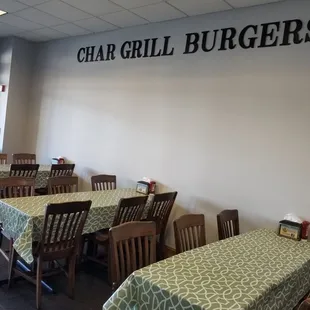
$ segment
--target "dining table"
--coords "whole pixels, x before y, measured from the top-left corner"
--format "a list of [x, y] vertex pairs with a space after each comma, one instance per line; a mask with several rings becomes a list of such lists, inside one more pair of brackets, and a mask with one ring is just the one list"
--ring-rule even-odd
[[[39, 168], [35, 181], [35, 188], [45, 188], [47, 185], [47, 180], [50, 174], [51, 169], [51, 165], [40, 165]], [[1, 164], [0, 167], [0, 178], [4, 178], [9, 177], [11, 165], [9, 164]]]
[[217, 310], [292, 310], [310, 290], [310, 242], [293, 240], [278, 236], [275, 231], [267, 229], [259, 229], [198, 248], [174, 256], [133, 272], [103, 306], [103, 310], [110, 310], [151, 309], [156, 310], [173, 309], [200, 310], [204, 309]]
[[84, 227], [83, 234], [93, 233], [100, 230], [110, 228], [112, 224], [118, 203], [121, 198], [128, 198], [136, 196], [142, 196], [143, 194], [137, 193], [135, 189], [130, 189], [120, 189], [100, 191], [92, 191], [40, 196], [12, 198], [0, 200], [0, 222], [3, 223], [3, 234], [9, 239], [13, 239], [13, 246], [18, 255], [27, 263], [30, 264], [34, 261], [33, 252], [33, 245], [35, 241], [40, 241], [43, 229], [45, 210], [47, 205], [53, 203], [62, 203], [76, 201], [82, 201], [91, 200], [92, 204]]

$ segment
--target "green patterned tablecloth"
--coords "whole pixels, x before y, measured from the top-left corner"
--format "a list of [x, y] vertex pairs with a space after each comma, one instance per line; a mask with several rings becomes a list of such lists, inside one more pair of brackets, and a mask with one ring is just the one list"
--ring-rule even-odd
[[101, 229], [109, 228], [112, 224], [116, 208], [120, 199], [142, 195], [137, 193], [135, 189], [119, 189], [94, 192], [81, 192], [69, 194], [64, 194], [40, 196], [20, 198], [15, 198], [0, 200], [0, 220], [3, 224], [4, 230], [6, 236], [15, 240], [14, 247], [18, 254], [28, 263], [33, 262], [32, 249], [33, 241], [39, 241], [43, 227], [43, 223], [45, 210], [45, 206], [49, 203], [58, 203], [74, 201], [79, 201], [92, 200], [92, 205], [84, 229], [84, 233], [90, 233], [95, 232]]
[[310, 290], [310, 243], [302, 241], [298, 242], [277, 236], [275, 232], [264, 229], [255, 231], [208, 245], [173, 257], [134, 272], [104, 305], [103, 310], [125, 309], [154, 310], [179, 309], [196, 310], [201, 309], [224, 310], [250, 309], [261, 310], [292, 310], [303, 296]]
[[[38, 171], [35, 183], [35, 187], [38, 188], [43, 188], [47, 186], [47, 179], [49, 176], [51, 168], [51, 165], [40, 165], [39, 167], [39, 171]], [[4, 165], [0, 165], [0, 178], [2, 178], [9, 177], [10, 167], [9, 163]]]

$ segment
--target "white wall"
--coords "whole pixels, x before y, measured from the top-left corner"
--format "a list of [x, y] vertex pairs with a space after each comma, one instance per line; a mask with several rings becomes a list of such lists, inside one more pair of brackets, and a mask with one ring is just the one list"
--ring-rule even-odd
[[6, 94], [8, 94], [3, 143], [3, 152], [4, 152], [10, 155], [14, 153], [23, 152], [28, 152], [32, 151], [31, 145], [27, 142], [28, 138], [26, 134], [28, 129], [28, 119], [31, 112], [29, 108], [29, 102], [31, 93], [32, 81], [32, 70], [34, 69], [35, 51], [34, 44], [22, 39], [16, 38], [11, 38], [11, 57], [9, 86]]
[[[143, 176], [149, 176], [161, 183], [161, 189], [179, 191], [177, 203], [171, 219], [185, 212], [202, 212], [206, 215], [208, 241], [217, 240], [216, 214], [225, 208], [238, 208], [240, 212], [241, 230], [245, 231], [258, 227], [275, 227], [287, 212], [293, 212], [302, 217], [310, 219], [309, 207], [310, 167], [310, 123], [309, 86], [310, 78], [309, 43], [305, 44], [261, 49], [227, 51], [184, 55], [185, 33], [233, 26], [240, 29], [249, 24], [297, 18], [309, 21], [310, 1], [295, 1], [214, 14], [101, 34], [57, 41], [42, 45], [40, 52], [34, 84], [29, 132], [33, 138], [31, 147], [35, 149], [40, 162], [48, 162], [52, 156], [63, 155], [77, 163], [77, 172], [84, 181], [84, 188], [88, 189], [89, 175], [96, 173], [116, 173], [120, 186], [131, 186]], [[123, 41], [170, 35], [176, 50], [174, 57], [123, 60], [119, 57], [111, 62], [89, 63], [77, 63], [76, 56], [79, 47], [112, 43], [120, 45]], [[172, 232], [169, 228], [167, 244], [173, 245]]]
[[11, 72], [12, 52], [13, 48], [12, 44], [13, 40], [12, 38], [2, 38], [0, 42], [0, 85], [5, 85], [5, 91], [0, 93], [0, 148], [3, 153], [3, 149], [4, 131], [7, 111], [7, 106], [9, 91], [10, 78]]

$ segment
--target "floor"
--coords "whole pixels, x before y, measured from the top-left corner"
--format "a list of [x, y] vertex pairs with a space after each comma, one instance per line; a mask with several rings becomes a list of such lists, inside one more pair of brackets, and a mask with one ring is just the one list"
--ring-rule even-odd
[[[56, 293], [57, 294], [50, 294], [43, 289], [42, 304], [42, 310], [50, 310], [54, 309], [61, 310], [96, 310], [101, 309], [106, 300], [111, 296], [111, 289], [107, 282], [107, 277], [106, 272], [96, 265], [89, 263], [83, 266], [81, 271], [77, 273], [75, 292], [75, 299], [72, 300], [66, 296], [66, 288], [67, 280], [65, 276], [59, 275], [52, 278], [48, 278], [47, 283], [52, 286]], [[35, 286], [23, 280], [21, 280], [14, 283], [13, 287], [9, 291], [6, 285], [0, 286], [0, 310], [35, 310]], [[7, 278], [7, 263], [0, 254], [0, 280], [6, 278]]]

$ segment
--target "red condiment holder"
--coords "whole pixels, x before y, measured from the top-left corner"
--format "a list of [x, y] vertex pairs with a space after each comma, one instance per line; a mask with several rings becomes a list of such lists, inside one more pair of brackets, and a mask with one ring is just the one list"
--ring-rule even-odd
[[303, 221], [302, 224], [302, 239], [308, 239], [308, 230], [310, 223], [309, 221]]

